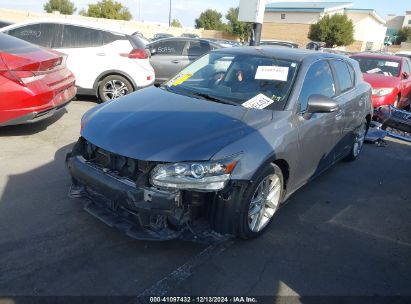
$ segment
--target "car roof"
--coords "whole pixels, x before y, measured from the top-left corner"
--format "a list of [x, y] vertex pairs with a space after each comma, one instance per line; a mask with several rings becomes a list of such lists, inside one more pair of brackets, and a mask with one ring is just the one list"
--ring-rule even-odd
[[27, 21], [13, 24], [5, 27], [0, 30], [3, 31], [26, 25], [41, 23], [54, 23], [61, 24], [74, 25], [81, 26], [101, 30], [118, 33], [131, 35], [132, 33], [136, 32], [136, 29], [128, 29], [116, 24], [91, 21], [78, 20], [70, 18], [41, 18], [37, 19], [34, 19]]
[[354, 54], [351, 56], [349, 57], [358, 57], [371, 58], [384, 59], [391, 60], [395, 60], [402, 61], [403, 59], [403, 57], [393, 55], [385, 54], [374, 53], [370, 53], [366, 52], [368, 53], [358, 53]]
[[273, 46], [243, 46], [241, 47], [234, 47], [227, 49], [220, 49], [212, 51], [214, 52], [221, 52], [223, 53], [228, 52], [232, 54], [239, 54], [260, 56], [286, 60], [290, 60], [294, 61], [301, 62], [307, 59], [313, 59], [311, 60], [331, 58], [342, 59], [347, 60], [347, 57], [342, 55], [323, 52], [314, 51], [305, 49], [289, 48], [280, 48]]

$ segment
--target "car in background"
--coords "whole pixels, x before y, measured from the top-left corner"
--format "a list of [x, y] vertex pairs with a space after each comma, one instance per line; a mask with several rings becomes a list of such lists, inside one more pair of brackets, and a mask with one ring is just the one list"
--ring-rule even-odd
[[211, 41], [216, 44], [217, 44], [222, 47], [236, 47], [244, 45], [241, 42], [233, 40], [222, 39], [216, 38], [203, 38], [209, 41]]
[[191, 33], [184, 33], [179, 37], [187, 38], [191, 38], [196, 39], [200, 38], [199, 35]]
[[69, 19], [47, 19], [45, 20], [35, 20], [8, 26], [0, 30], [2, 32], [38, 45], [57, 50], [68, 55], [67, 65], [76, 77], [76, 82], [79, 94], [94, 95], [105, 101], [117, 98], [139, 89], [153, 84], [155, 76], [149, 61], [149, 53], [139, 35], [129, 35], [121, 28], [117, 28], [113, 26], [95, 22], [82, 22]]
[[372, 97], [374, 108], [392, 105], [397, 108], [402, 109], [409, 109], [411, 101], [411, 61], [404, 57], [372, 53], [361, 53], [350, 56], [350, 57], [358, 62], [364, 78], [372, 87]]
[[55, 51], [43, 48], [19, 39], [0, 33], [0, 126], [21, 124], [35, 122], [51, 116], [66, 106], [76, 94], [75, 79], [74, 74], [66, 67], [66, 55]]
[[155, 84], [157, 85], [162, 83], [170, 78], [179, 72], [188, 65], [200, 57], [212, 50], [220, 48], [222, 47], [218, 44], [205, 39], [201, 39], [183, 38], [179, 37], [177, 38], [168, 38], [155, 41], [147, 45], [148, 48], [151, 54], [150, 62], [154, 69], [156, 75]]
[[411, 51], [400, 51], [395, 54], [396, 56], [405, 57], [411, 60]]
[[151, 40], [153, 41], [166, 38], [173, 38], [174, 36], [174, 35], [167, 33], [158, 33], [156, 34], [155, 34]]
[[[206, 222], [217, 233], [248, 239], [262, 235], [280, 207], [293, 193], [341, 159], [354, 160], [359, 156], [372, 115], [371, 86], [363, 80], [357, 63], [347, 57], [310, 51], [268, 47], [242, 47], [213, 50], [186, 68], [159, 88], [151, 87], [122, 98], [121, 102], [102, 104], [88, 111], [82, 119], [81, 137], [65, 160], [72, 178], [71, 197], [89, 197], [90, 202], [85, 209], [105, 223], [122, 230], [130, 237], [148, 240], [164, 240], [182, 237], [190, 232], [201, 236]], [[101, 132], [101, 126], [105, 126], [105, 132]]]
[[13, 23], [8, 21], [0, 20], [0, 28], [2, 28], [6, 26], [12, 25]]
[[275, 46], [293, 48], [297, 48], [300, 46], [296, 43], [287, 41], [271, 40], [261, 40], [260, 43], [261, 46]]
[[326, 43], [324, 42], [311, 41], [306, 45], [306, 49], [317, 51], [323, 51], [326, 45]]

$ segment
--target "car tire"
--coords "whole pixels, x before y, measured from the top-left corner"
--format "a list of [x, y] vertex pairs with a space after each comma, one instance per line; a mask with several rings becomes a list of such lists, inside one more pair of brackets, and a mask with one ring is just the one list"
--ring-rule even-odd
[[[259, 172], [253, 183], [250, 183], [243, 195], [240, 204], [240, 213], [235, 224], [238, 228], [237, 238], [248, 239], [257, 237], [263, 233], [271, 222], [279, 207], [283, 199], [284, 191], [284, 178], [281, 170], [276, 164], [270, 164]], [[268, 199], [270, 195], [272, 199]]]
[[102, 80], [99, 84], [98, 89], [98, 95], [101, 101], [103, 102], [121, 97], [130, 93], [134, 91], [133, 87], [129, 80], [122, 76], [118, 75], [109, 75]]
[[355, 132], [354, 137], [354, 141], [350, 150], [350, 153], [343, 159], [346, 161], [353, 161], [358, 158], [363, 146], [366, 134], [367, 134], [368, 128], [368, 122], [365, 118]]

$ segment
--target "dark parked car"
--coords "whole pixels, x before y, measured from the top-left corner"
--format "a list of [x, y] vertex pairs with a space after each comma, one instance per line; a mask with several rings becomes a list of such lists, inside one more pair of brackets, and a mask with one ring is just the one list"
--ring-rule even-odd
[[313, 42], [309, 42], [306, 46], [307, 49], [312, 50], [319, 51], [323, 51], [326, 45], [324, 42], [317, 42], [311, 41]]
[[293, 48], [297, 48], [300, 46], [296, 43], [286, 41], [270, 40], [262, 40], [261, 42], [260, 40], [260, 45], [263, 46], [275, 46]]
[[14, 23], [8, 21], [0, 20], [0, 28], [11, 25], [12, 24]]
[[197, 34], [189, 33], [183, 33], [181, 36], [181, 37], [186, 38], [191, 38], [196, 39], [200, 38]]
[[147, 46], [151, 53], [150, 62], [155, 71], [155, 84], [160, 84], [179, 72], [186, 66], [211, 50], [219, 48], [221, 46], [217, 44], [204, 39], [178, 38], [168, 38], [153, 42]]
[[167, 33], [158, 33], [154, 35], [152, 39], [152, 41], [153, 41], [166, 38], [170, 38], [174, 37], [174, 35]]
[[268, 47], [242, 47], [215, 50], [204, 56], [159, 88], [151, 87], [124, 97], [117, 101], [100, 105], [87, 112], [82, 119], [81, 137], [67, 158], [67, 165], [73, 181], [70, 195], [92, 199], [85, 209], [107, 223], [123, 230], [130, 236], [141, 239], [170, 239], [180, 237], [185, 231], [198, 231], [200, 223], [208, 222], [212, 229], [221, 234], [228, 234], [243, 238], [251, 238], [260, 235], [268, 225], [281, 204], [295, 191], [341, 159], [354, 160], [360, 153], [372, 115], [371, 88], [363, 79], [357, 62], [346, 57], [324, 53]]

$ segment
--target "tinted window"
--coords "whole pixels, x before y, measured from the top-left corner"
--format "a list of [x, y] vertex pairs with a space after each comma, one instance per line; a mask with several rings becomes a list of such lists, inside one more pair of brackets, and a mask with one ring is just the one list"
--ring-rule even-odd
[[324, 61], [320, 61], [313, 64], [309, 69], [306, 75], [301, 91], [299, 100], [300, 102], [300, 107], [302, 111], [306, 110], [308, 102], [308, 98], [312, 95], [317, 94], [329, 97], [333, 97], [335, 94], [335, 87], [333, 78], [331, 70], [328, 62]]
[[353, 87], [353, 82], [347, 65], [344, 61], [338, 60], [332, 60], [331, 63], [336, 71], [336, 75], [337, 77], [340, 90], [340, 92], [344, 92], [348, 90]]
[[88, 28], [84, 27], [69, 25], [64, 25], [62, 47], [65, 48], [70, 48], [93, 47], [103, 46], [103, 31]]
[[154, 48], [156, 49], [158, 55], [182, 55], [186, 43], [185, 41], [177, 40], [171, 40], [167, 41], [162, 41], [154, 44]]
[[366, 57], [350, 57], [355, 60], [358, 61], [360, 68], [363, 73], [372, 74], [378, 74], [386, 76], [391, 76], [398, 77], [400, 73], [400, 61], [382, 58]]
[[206, 42], [202, 41], [189, 41], [189, 46], [187, 52], [188, 55], [191, 56], [200, 56], [209, 52], [210, 50], [210, 44]]
[[39, 50], [39, 47], [36, 46], [16, 38], [0, 33], [0, 52], [15, 54], [23, 53], [34, 52]]
[[8, 34], [18, 38], [38, 45], [51, 48], [57, 46], [60, 34], [59, 28], [61, 27], [57, 24], [45, 23], [41, 23], [39, 24], [34, 24], [28, 25], [13, 29], [8, 31]]

